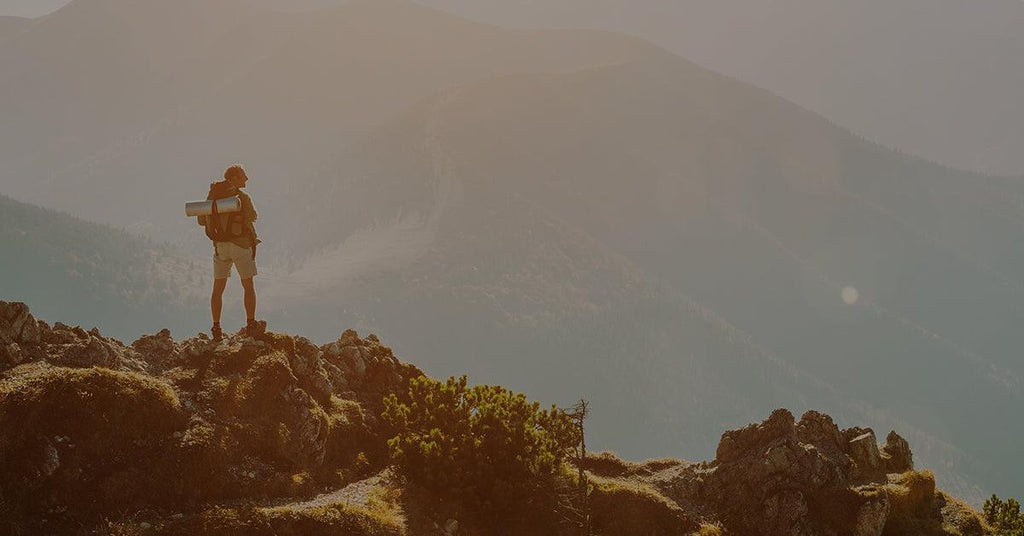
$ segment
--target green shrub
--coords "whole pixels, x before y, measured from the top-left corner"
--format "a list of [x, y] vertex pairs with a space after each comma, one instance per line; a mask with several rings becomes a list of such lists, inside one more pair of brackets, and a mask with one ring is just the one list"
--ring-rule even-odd
[[[443, 382], [420, 376], [410, 382], [408, 402], [402, 402], [393, 394], [386, 399], [384, 417], [396, 429], [396, 435], [388, 441], [390, 455], [402, 473], [413, 483], [432, 493], [441, 501], [454, 501], [485, 519], [511, 519], [550, 495], [567, 449], [576, 443], [573, 424], [563, 412], [554, 407], [546, 411], [523, 395], [495, 386], [468, 386], [465, 376]], [[551, 507], [533, 509], [551, 512]]]
[[983, 511], [986, 521], [997, 530], [996, 534], [1000, 536], [1024, 536], [1024, 514], [1021, 513], [1021, 507], [1019, 502], [1012, 498], [1005, 501], [994, 495], [984, 503]]

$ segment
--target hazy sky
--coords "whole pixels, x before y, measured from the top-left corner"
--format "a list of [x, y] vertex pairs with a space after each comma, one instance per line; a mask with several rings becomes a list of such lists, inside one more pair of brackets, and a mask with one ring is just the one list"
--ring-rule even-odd
[[[1024, 84], [1024, 41], [1017, 30], [1024, 21], [1024, 8], [1019, 0], [985, 0], [974, 3], [944, 0], [632, 0], [414, 0], [419, 3], [478, 20], [508, 27], [581, 27], [606, 29], [642, 37], [701, 65], [771, 91], [880, 144], [950, 166], [1006, 176], [1024, 176], [1024, 155], [1018, 149], [1024, 142], [1024, 110], [1014, 89]], [[37, 16], [61, 6], [66, 0], [0, 0], [0, 15]], [[342, 3], [346, 0], [243, 0], [253, 5], [295, 11]]]
[[67, 3], [67, 0], [0, 0], [0, 15], [10, 15], [26, 17], [33, 17], [48, 13]]

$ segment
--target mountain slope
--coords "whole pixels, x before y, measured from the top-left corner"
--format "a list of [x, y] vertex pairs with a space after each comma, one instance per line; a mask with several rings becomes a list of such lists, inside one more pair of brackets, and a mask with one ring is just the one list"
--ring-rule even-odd
[[580, 0], [529, 1], [424, 0], [428, 4], [478, 20], [515, 27], [576, 27], [601, 28], [640, 36], [707, 67], [767, 89], [884, 144], [955, 167], [1016, 176], [1024, 175], [1024, 159], [1015, 148], [1022, 142], [1021, 107], [1016, 105], [1016, 90], [1024, 81], [1024, 42], [1018, 29], [1024, 21], [1024, 5], [1015, 0], [989, 0], [968, 4], [953, 0], [783, 1], [769, 3], [753, 1], [723, 3], [712, 0], [657, 0], [592, 2]]
[[[249, 167], [257, 200], [266, 208], [268, 233], [285, 221], [280, 215], [297, 207], [272, 205], [293, 177], [306, 175], [338, 148], [417, 101], [452, 85], [507, 73], [560, 71], [620, 61], [650, 52], [653, 47], [634, 39], [598, 32], [554, 32], [510, 31], [467, 21], [401, 0], [355, 2], [318, 13], [288, 14], [261, 11], [226, 0], [175, 5], [173, 20], [164, 22], [165, 3], [79, 0], [43, 19], [0, 53], [0, 69], [21, 73], [0, 86], [0, 98], [23, 103], [0, 123], [1, 155], [9, 163], [0, 178], [8, 195], [168, 240], [179, 241], [189, 227], [178, 215], [180, 203], [195, 198], [208, 181], [232, 162], [241, 161]], [[106, 199], [115, 193], [123, 202], [111, 207]], [[270, 234], [266, 254], [274, 255], [270, 242], [281, 237]]]
[[[348, 318], [388, 329], [396, 344], [420, 347], [429, 370], [462, 370], [534, 389], [547, 383], [535, 371], [554, 366], [557, 378], [576, 377], [596, 404], [622, 408], [628, 400], [644, 399], [648, 414], [607, 416], [597, 427], [634, 430], [641, 421], [665, 434], [634, 445], [615, 443], [631, 455], [651, 455], [650, 448], [686, 440], [680, 432], [702, 423], [729, 422], [729, 406], [807, 404], [871, 420], [918, 423], [926, 461], [957, 465], [963, 494], [978, 499], [979, 484], [1012, 491], [1020, 476], [1005, 469], [1024, 430], [1015, 425], [993, 426], [970, 417], [984, 411], [997, 422], [1012, 423], [1024, 397], [1018, 360], [1021, 283], [1012, 276], [1024, 256], [1012, 236], [1023, 215], [1016, 203], [1022, 188], [1012, 182], [957, 172], [881, 149], [779, 99], [674, 59], [653, 59], [565, 74], [507, 77], [448, 91], [342, 155], [295, 195], [312, 200], [306, 219], [296, 219], [294, 253], [318, 252], [274, 296], [288, 319], [322, 330], [320, 318]], [[364, 254], [369, 237], [396, 241], [404, 254], [362, 264], [334, 264]], [[333, 304], [314, 312], [287, 299], [304, 286]], [[764, 378], [724, 356], [748, 351], [771, 372]], [[483, 340], [500, 340], [508, 355], [477, 362]], [[725, 320], [728, 330], [715, 332], [695, 311]], [[618, 371], [629, 362], [629, 377], [591, 378], [598, 371]], [[442, 323], [466, 325], [454, 343]], [[739, 347], [717, 348], [711, 340], [745, 340]], [[848, 285], [859, 295], [850, 305], [841, 298]], [[779, 384], [771, 377], [791, 371], [797, 375]], [[596, 338], [604, 329], [615, 333], [613, 341]]]
[[173, 325], [181, 329], [202, 329], [206, 327], [207, 312], [200, 310], [204, 293], [197, 289], [206, 286], [198, 266], [169, 247], [104, 226], [89, 223], [58, 212], [27, 205], [0, 195], [0, 248], [4, 252], [4, 261], [0, 267], [0, 295], [5, 300], [31, 300], [36, 304], [37, 312], [67, 323], [110, 324], [114, 333], [133, 334], [144, 331], [155, 324]]
[[30, 24], [31, 19], [13, 16], [0, 16], [0, 41], [9, 38], [25, 28]]

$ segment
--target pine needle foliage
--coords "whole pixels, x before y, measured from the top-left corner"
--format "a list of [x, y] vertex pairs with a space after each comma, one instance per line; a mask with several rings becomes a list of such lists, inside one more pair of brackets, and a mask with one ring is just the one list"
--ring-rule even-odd
[[1021, 513], [1021, 504], [1016, 500], [1011, 498], [1004, 501], [997, 496], [993, 495], [984, 504], [983, 510], [985, 519], [991, 526], [995, 528], [997, 536], [1024, 536], [1024, 514]]
[[488, 519], [507, 518], [535, 506], [550, 496], [567, 451], [579, 441], [572, 420], [559, 408], [542, 409], [539, 403], [529, 401], [526, 396], [498, 386], [481, 385], [469, 387], [465, 376], [441, 382], [424, 376], [410, 381], [408, 401], [402, 402], [393, 394], [385, 400], [384, 418], [398, 431], [388, 442], [389, 452], [398, 469], [413, 483], [435, 494], [441, 500], [451, 500]]

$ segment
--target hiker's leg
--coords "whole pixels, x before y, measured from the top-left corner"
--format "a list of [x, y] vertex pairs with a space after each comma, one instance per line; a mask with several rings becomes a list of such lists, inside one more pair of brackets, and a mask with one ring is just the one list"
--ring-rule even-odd
[[241, 280], [244, 290], [244, 304], [247, 317], [247, 321], [251, 321], [255, 319], [256, 307], [256, 294], [254, 286], [254, 281], [252, 277]]
[[227, 284], [227, 278], [222, 279], [215, 279], [211, 296], [211, 308], [212, 320], [215, 325], [220, 323], [222, 308], [222, 297]]

